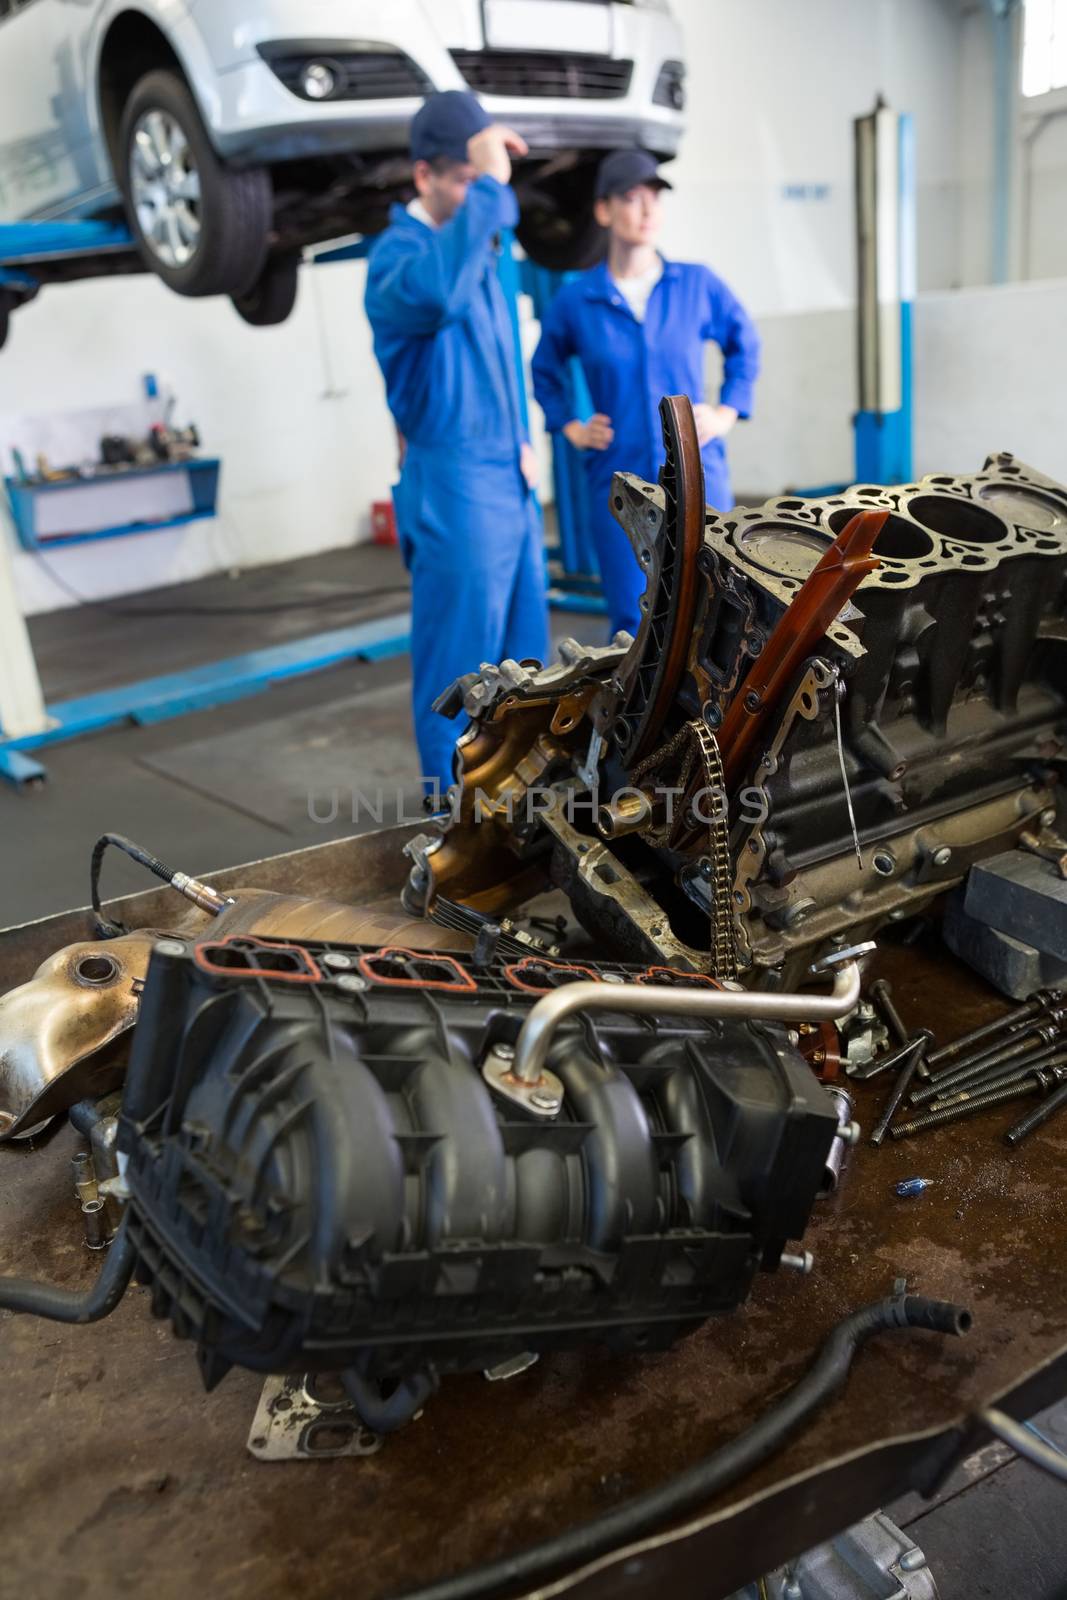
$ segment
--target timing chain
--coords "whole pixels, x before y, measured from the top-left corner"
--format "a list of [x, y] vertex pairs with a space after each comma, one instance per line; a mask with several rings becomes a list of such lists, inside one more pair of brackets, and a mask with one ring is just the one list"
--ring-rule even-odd
[[[635, 785], [681, 750], [686, 751], [675, 787], [687, 793], [698, 759], [702, 762], [704, 786], [715, 798], [715, 810], [709, 825], [709, 847], [711, 914], [711, 975], [719, 979], [737, 980], [738, 966], [732, 910], [733, 876], [729, 845], [729, 830], [724, 773], [717, 739], [701, 718], [687, 724], [667, 743], [633, 769], [629, 780]], [[649, 836], [650, 843], [665, 846], [673, 829], [669, 826]]]

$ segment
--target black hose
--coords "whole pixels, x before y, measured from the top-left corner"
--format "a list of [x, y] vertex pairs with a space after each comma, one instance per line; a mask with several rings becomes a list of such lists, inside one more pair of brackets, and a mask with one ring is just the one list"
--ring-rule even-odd
[[93, 1287], [85, 1293], [76, 1293], [30, 1280], [0, 1277], [0, 1309], [69, 1324], [85, 1324], [98, 1321], [110, 1315], [120, 1302], [132, 1276], [136, 1252], [126, 1233], [126, 1223], [124, 1218], [111, 1244], [106, 1261]]
[[595, 1520], [512, 1557], [478, 1567], [407, 1594], [403, 1600], [482, 1600], [546, 1582], [550, 1577], [574, 1570], [614, 1549], [627, 1545], [707, 1501], [755, 1469], [783, 1446], [787, 1439], [844, 1385], [857, 1350], [873, 1335], [896, 1328], [919, 1328], [959, 1336], [970, 1330], [971, 1313], [950, 1303], [899, 1295], [867, 1306], [841, 1321], [830, 1334], [810, 1370], [782, 1400], [741, 1435], [658, 1488], [630, 1500]]
[[99, 839], [93, 849], [90, 866], [91, 905], [98, 933], [106, 938], [119, 936], [126, 931], [122, 925], [105, 918], [102, 911], [99, 884], [103, 858], [109, 846], [118, 848], [167, 884], [171, 883], [176, 873], [146, 850], [122, 835], [107, 833]]

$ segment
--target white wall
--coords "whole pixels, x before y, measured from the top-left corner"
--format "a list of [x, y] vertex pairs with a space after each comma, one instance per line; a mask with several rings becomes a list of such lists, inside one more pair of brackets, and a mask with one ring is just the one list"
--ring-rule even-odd
[[[914, 113], [919, 167], [920, 287], [945, 287], [954, 280], [956, 234], [959, 16], [955, 0], [672, 0], [684, 29], [689, 70], [689, 133], [671, 172], [681, 192], [671, 200], [666, 247], [679, 256], [709, 260], [761, 316], [847, 306], [854, 299], [853, 118], [871, 110], [879, 92], [897, 109]], [[787, 187], [808, 186], [809, 199], [788, 198]]]
[[[171, 294], [151, 276], [52, 287], [15, 315], [8, 345], [0, 357], [0, 415], [78, 408], [137, 398], [142, 373], [153, 370], [179, 397], [177, 420], [196, 420], [206, 452], [224, 459], [219, 519], [177, 529], [49, 551], [46, 562], [76, 592], [94, 598], [191, 579], [221, 569], [281, 560], [367, 538], [370, 503], [389, 495], [397, 449], [362, 307], [364, 263], [303, 268], [298, 306], [289, 322], [276, 329], [248, 328], [226, 300], [190, 301]], [[72, 603], [33, 555], [19, 551], [15, 557], [16, 584], [26, 614]]]

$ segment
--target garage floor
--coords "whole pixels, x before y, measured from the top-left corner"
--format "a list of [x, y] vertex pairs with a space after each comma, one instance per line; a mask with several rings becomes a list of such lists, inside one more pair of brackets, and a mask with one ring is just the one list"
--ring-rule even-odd
[[[9, 1351], [35, 1350], [34, 1370], [7, 1367], [8, 1383], [41, 1409], [41, 1428], [55, 1439], [55, 1471], [0, 1476], [0, 1516], [19, 1552], [17, 1571], [0, 1569], [0, 1595], [50, 1596], [66, 1581], [92, 1597], [143, 1591], [134, 1569], [119, 1580], [109, 1549], [140, 1545], [158, 1517], [173, 1562], [184, 1547], [189, 1564], [166, 1581], [154, 1570], [152, 1589], [163, 1600], [209, 1584], [217, 1595], [327, 1593], [309, 1574], [332, 1575], [333, 1594], [349, 1585], [328, 1555], [330, 1517], [389, 1516], [371, 1472], [361, 1493], [353, 1482], [355, 1462], [307, 1464], [318, 1509], [305, 1527], [278, 1525], [277, 1502], [256, 1492], [275, 1469], [252, 1462], [243, 1446], [260, 1384], [249, 1375], [235, 1374], [217, 1398], [200, 1394], [190, 1350], [155, 1324], [145, 1327], [141, 1370], [133, 1370], [126, 1345], [120, 1393], [109, 1385], [105, 1330], [78, 1332], [98, 1353], [91, 1427], [68, 1437], [63, 1416], [73, 1405], [62, 1363], [69, 1335], [49, 1341], [4, 1340]], [[253, 699], [146, 728], [129, 728], [59, 747], [48, 753], [49, 783], [40, 791], [18, 792], [0, 785], [0, 927], [86, 901], [89, 851], [104, 829], [126, 832], [187, 871], [199, 872], [352, 832], [351, 791], [390, 788], [386, 822], [418, 804], [417, 765], [411, 744], [404, 661], [346, 667], [285, 684]], [[30, 627], [48, 698], [59, 699], [405, 608], [404, 575], [395, 552], [361, 548], [258, 571], [235, 582], [222, 577], [122, 602], [122, 609], [157, 612], [136, 617], [94, 607], [37, 618]], [[927, 1552], [944, 1600], [1065, 1600], [1067, 1593], [1066, 1492], [1027, 1465], [994, 1450], [958, 1476], [934, 1506], [911, 1498], [891, 1511]], [[37, 1270], [69, 1278], [73, 1241], [69, 1215], [44, 1177], [45, 1151], [0, 1152], [0, 1192], [38, 1188], [54, 1244], [41, 1249]], [[94, 1494], [93, 1460], [129, 1453], [130, 1467], [122, 1493]], [[244, 1531], [213, 1519], [211, 1483], [222, 1470], [233, 1505], [243, 1504]], [[401, 1447], [416, 1477], [448, 1470], [446, 1440], [435, 1425], [432, 1463], [412, 1458], [412, 1436]], [[398, 589], [367, 602], [333, 600], [315, 608], [289, 606], [292, 599], [332, 595], [337, 588]], [[146, 886], [136, 869], [118, 858], [106, 868], [108, 894]], [[49, 1545], [49, 1501], [62, 1495], [68, 1550]], [[1067, 1448], [1067, 1405], [1038, 1420], [1049, 1436]], [[189, 1375], [177, 1410], [162, 1402], [175, 1383], [152, 1384], [177, 1366]], [[565, 617], [555, 630], [600, 639], [602, 620]], [[261, 615], [158, 615], [163, 609], [198, 609], [268, 607]], [[561, 1364], [557, 1382], [603, 1381], [578, 1360]], [[38, 1540], [43, 1577], [35, 1588], [31, 1551]], [[379, 825], [371, 815], [357, 815], [356, 827]], [[85, 1362], [70, 1379], [83, 1387]], [[174, 1450], [159, 1447], [169, 1431]]]

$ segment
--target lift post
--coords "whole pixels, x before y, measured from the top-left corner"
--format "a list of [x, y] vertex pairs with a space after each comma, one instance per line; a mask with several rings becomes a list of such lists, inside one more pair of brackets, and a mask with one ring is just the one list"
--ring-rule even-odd
[[912, 477], [912, 384], [913, 310], [916, 282], [916, 197], [914, 127], [911, 114], [897, 114], [880, 100], [872, 113], [855, 121], [858, 290], [859, 408], [854, 418], [855, 482], [885, 484], [908, 483]]

